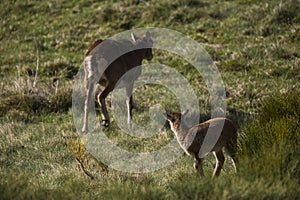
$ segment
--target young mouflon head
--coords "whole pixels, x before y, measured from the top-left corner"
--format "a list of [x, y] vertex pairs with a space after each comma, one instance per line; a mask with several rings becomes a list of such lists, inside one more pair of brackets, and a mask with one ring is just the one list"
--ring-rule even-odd
[[184, 117], [189, 111], [190, 110], [186, 110], [181, 113], [177, 112], [168, 112], [166, 113], [166, 117], [169, 122], [173, 123], [177, 121], [178, 123], [178, 121], [180, 122], [182, 117]]
[[182, 118], [186, 116], [189, 111], [190, 110], [186, 110], [181, 113], [178, 112], [166, 113], [166, 118], [169, 122], [172, 130], [177, 130], [179, 127], [181, 123]]

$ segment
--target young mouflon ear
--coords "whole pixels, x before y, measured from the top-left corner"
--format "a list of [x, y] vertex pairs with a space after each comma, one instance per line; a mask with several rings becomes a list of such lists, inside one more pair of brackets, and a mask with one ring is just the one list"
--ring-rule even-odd
[[131, 33], [131, 37], [133, 42], [135, 43], [137, 39], [137, 38], [134, 33]]
[[171, 115], [167, 112], [165, 112], [164, 115], [165, 119], [167, 119], [167, 120], [171, 118]]
[[151, 37], [151, 35], [149, 31], [146, 32], [146, 37], [149, 38]]
[[186, 116], [184, 115], [188, 114], [189, 110], [188, 109], [184, 111], [181, 113], [182, 116]]

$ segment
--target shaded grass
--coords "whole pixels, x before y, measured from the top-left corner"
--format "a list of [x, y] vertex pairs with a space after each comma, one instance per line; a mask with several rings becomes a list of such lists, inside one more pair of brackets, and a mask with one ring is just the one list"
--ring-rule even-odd
[[36, 91], [30, 90], [28, 94], [19, 93], [11, 94], [6, 97], [0, 99], [0, 110], [1, 114], [0, 117], [5, 117], [10, 120], [14, 120], [17, 119], [26, 121], [27, 117], [28, 119], [30, 115], [42, 115], [54, 112], [64, 112], [68, 111], [72, 104], [71, 99], [71, 89], [66, 87], [62, 87], [55, 93], [53, 90], [53, 94], [49, 94], [49, 91], [45, 92], [46, 91]]
[[[238, 174], [233, 173], [229, 162], [225, 162], [225, 168], [221, 176], [217, 179], [211, 180], [210, 178], [213, 168], [213, 159], [205, 159], [204, 166], [206, 177], [201, 177], [193, 172], [191, 157], [184, 156], [168, 167], [150, 174], [130, 174], [119, 172], [105, 167], [85, 151], [75, 131], [69, 114], [52, 114], [46, 118], [39, 118], [40, 123], [28, 125], [21, 122], [2, 125], [1, 134], [1, 166], [6, 168], [6, 173], [1, 174], [1, 187], [3, 191], [2, 198], [41, 198], [46, 197], [55, 199], [60, 197], [76, 199], [100, 197], [122, 199], [132, 198], [137, 199], [141, 198], [150, 199], [167, 199], [171, 198], [180, 199], [197, 199], [201, 198], [208, 199], [214, 198], [227, 199], [253, 198], [257, 199], [272, 198], [282, 198], [297, 199], [299, 195], [299, 145], [299, 129], [291, 130], [290, 126], [299, 128], [298, 108], [299, 110], [299, 93], [295, 91], [281, 97], [273, 97], [265, 101], [260, 115], [247, 125], [243, 127], [241, 131], [247, 138], [240, 138], [241, 146], [239, 170]], [[93, 180], [85, 174], [82, 166], [93, 176]], [[117, 135], [122, 133], [115, 133], [116, 127], [110, 133]], [[278, 112], [278, 105], [285, 108]], [[262, 123], [265, 119], [269, 123]], [[288, 134], [281, 134], [286, 130]], [[55, 122], [56, 128], [52, 129]], [[269, 114], [264, 116], [264, 112]], [[292, 124], [290, 120], [294, 120]]]

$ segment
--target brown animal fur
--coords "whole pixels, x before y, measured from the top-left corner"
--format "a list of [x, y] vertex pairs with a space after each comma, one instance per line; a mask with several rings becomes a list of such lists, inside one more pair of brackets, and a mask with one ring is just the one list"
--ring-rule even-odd
[[[212, 128], [220, 126], [224, 123], [221, 134], [216, 143], [212, 148], [210, 152], [214, 154], [216, 161], [216, 165], [213, 173], [213, 177], [219, 175], [223, 166], [225, 159], [223, 152], [224, 148], [228, 154], [232, 159], [233, 165], [236, 172], [237, 154], [236, 156], [237, 144], [237, 131], [232, 122], [232, 121], [226, 118], [215, 118], [194, 126], [190, 128], [186, 126], [183, 119], [188, 111], [181, 113], [175, 113], [167, 114], [167, 118], [170, 124], [171, 128], [175, 135], [179, 143], [184, 150], [188, 155], [194, 156], [194, 167], [196, 171], [200, 170], [200, 174], [203, 175], [202, 160], [199, 155], [202, 144], [210, 126]], [[205, 154], [209, 152], [204, 152]]]
[[[110, 125], [110, 121], [106, 106], [105, 99], [110, 92], [116, 87], [116, 85], [123, 75], [130, 71], [130, 75], [122, 79], [122, 84], [117, 87], [126, 87], [127, 98], [126, 102], [128, 114], [128, 124], [130, 124], [132, 116], [133, 100], [131, 95], [132, 93], [134, 81], [138, 78], [141, 73], [141, 65], [143, 59], [151, 60], [153, 58], [152, 49], [153, 42], [148, 31], [144, 36], [138, 38], [132, 34], [133, 41], [127, 40], [97, 40], [85, 54], [84, 68], [85, 74], [84, 82], [86, 91], [86, 95], [84, 109], [84, 122], [82, 132], [88, 132], [88, 110], [93, 98], [92, 96], [97, 79], [105, 88], [97, 97], [99, 103], [101, 107], [102, 116], [104, 124], [106, 127]], [[113, 57], [119, 53], [119, 57], [115, 58]], [[107, 68], [105, 70], [106, 64], [109, 64]]]

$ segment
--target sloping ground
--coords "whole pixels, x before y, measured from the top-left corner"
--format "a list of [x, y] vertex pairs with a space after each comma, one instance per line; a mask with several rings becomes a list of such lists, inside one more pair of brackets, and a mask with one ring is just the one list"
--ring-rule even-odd
[[[185, 1], [111, 1], [105, 2], [91, 1], [16, 1], [1, 2], [0, 58], [0, 199], [39, 199], [43, 198], [58, 199], [100, 198], [129, 199], [216, 199], [262, 199], [267, 198], [299, 199], [299, 127], [300, 33], [299, 1], [293, 0], [281, 2], [239, 1], [216, 2], [191, 0]], [[71, 113], [73, 79], [81, 65], [84, 53], [95, 40], [100, 38], [104, 39], [124, 30], [143, 26], [169, 28], [178, 31], [203, 44], [215, 62], [222, 76], [227, 93], [228, 116], [234, 119], [239, 129], [241, 143], [239, 172], [235, 176], [228, 161], [220, 178], [216, 180], [209, 179], [213, 168], [213, 160], [210, 156], [205, 162], [205, 177], [196, 176], [192, 168], [192, 158], [184, 156], [169, 166], [156, 172], [147, 174], [127, 174], [108, 168], [93, 158], [86, 150], [82, 142], [78, 138]], [[154, 62], [162, 63], [172, 67], [185, 76], [197, 94], [202, 118], [209, 118], [210, 100], [206, 85], [202, 78], [191, 65], [180, 58], [162, 51], [154, 50]], [[178, 108], [178, 104], [171, 92], [162, 87], [149, 85], [134, 92], [137, 108], [134, 112], [134, 118], [140, 125], [146, 125], [149, 119], [148, 108], [159, 103], [169, 109]], [[104, 131], [116, 145], [127, 150], [136, 152], [149, 151], [160, 148], [174, 137], [167, 128], [154, 138], [142, 139], [126, 136], [113, 121], [111, 129]]]

